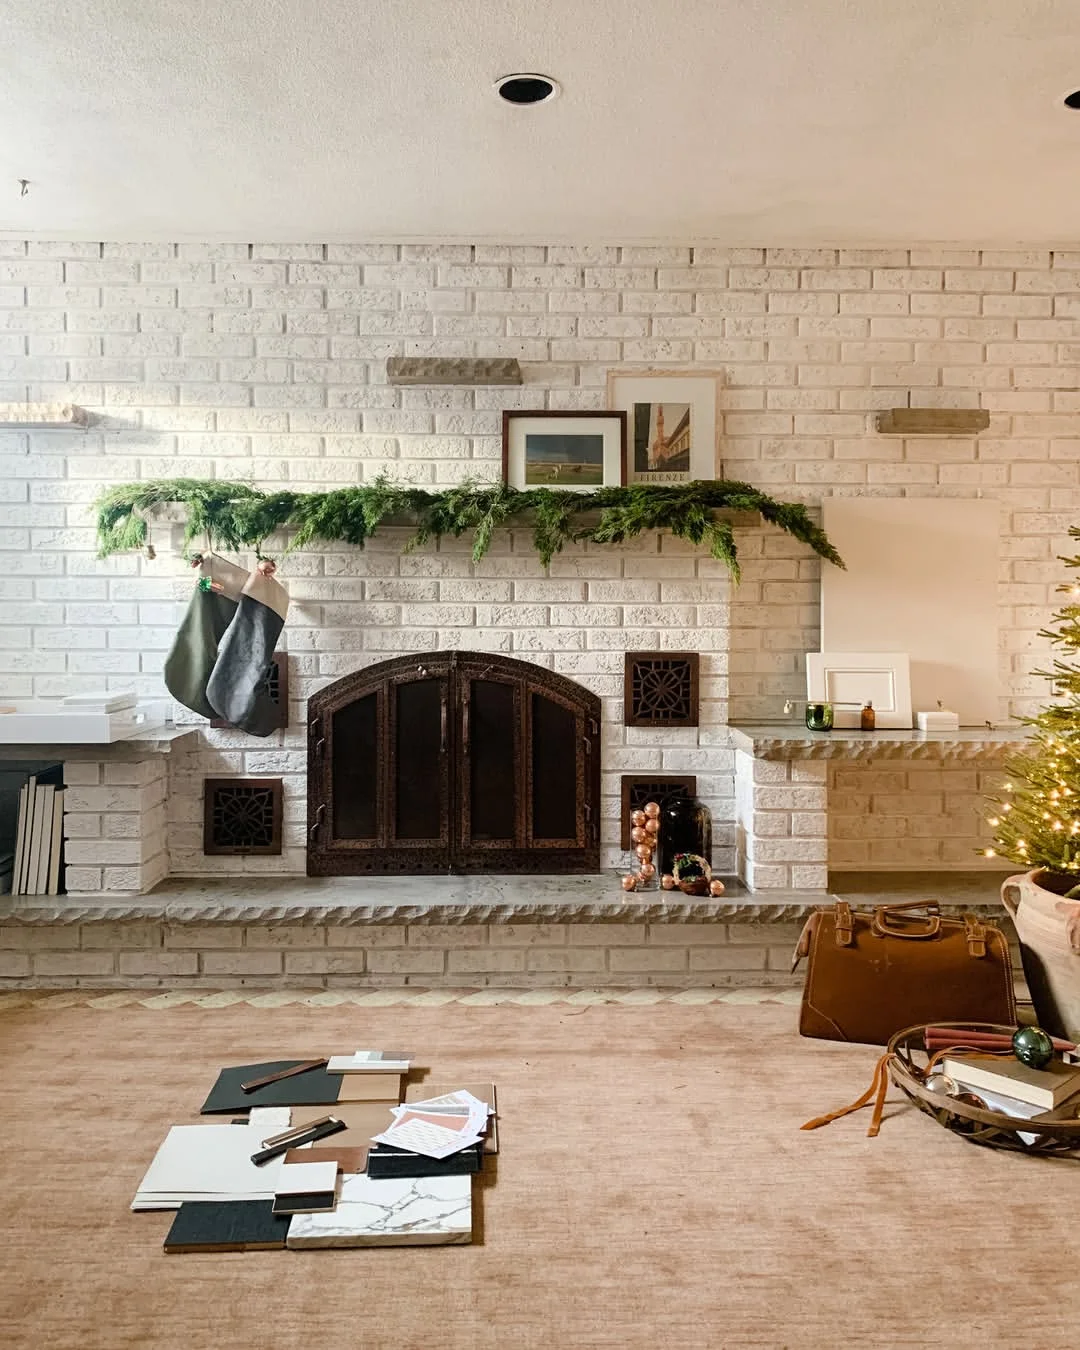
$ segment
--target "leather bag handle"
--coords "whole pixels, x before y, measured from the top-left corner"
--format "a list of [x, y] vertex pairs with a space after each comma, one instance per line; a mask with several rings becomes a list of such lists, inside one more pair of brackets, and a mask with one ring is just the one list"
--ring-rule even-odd
[[[941, 928], [940, 908], [937, 901], [918, 901], [875, 907], [872, 924], [872, 930], [876, 936], [916, 940], [927, 940], [937, 937]], [[922, 917], [925, 921], [925, 928], [915, 929], [901, 925], [894, 926], [890, 921], [893, 917], [908, 920]], [[918, 915], [911, 914], [915, 910], [924, 912]]]

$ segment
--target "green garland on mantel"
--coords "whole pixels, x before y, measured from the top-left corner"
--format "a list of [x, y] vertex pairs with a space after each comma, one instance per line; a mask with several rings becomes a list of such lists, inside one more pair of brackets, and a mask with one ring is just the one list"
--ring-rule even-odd
[[473, 533], [473, 559], [478, 562], [489, 549], [493, 531], [528, 513], [536, 551], [545, 567], [567, 543], [581, 540], [616, 545], [647, 530], [665, 530], [679, 538], [704, 546], [739, 579], [739, 565], [732, 522], [722, 512], [751, 512], [802, 541], [826, 560], [843, 567], [839, 554], [802, 504], [779, 502], [744, 482], [698, 481], [675, 486], [633, 485], [580, 493], [544, 488], [521, 491], [506, 486], [467, 482], [435, 492], [378, 477], [372, 483], [317, 493], [264, 492], [242, 483], [186, 479], [127, 484], [108, 489], [95, 503], [100, 556], [141, 548], [148, 542], [147, 512], [172, 503], [186, 508], [184, 552], [196, 541], [208, 540], [213, 547], [226, 550], [253, 549], [258, 553], [267, 537], [281, 529], [294, 531], [287, 552], [321, 542], [344, 541], [361, 547], [382, 522], [416, 522], [409, 549], [435, 538]]

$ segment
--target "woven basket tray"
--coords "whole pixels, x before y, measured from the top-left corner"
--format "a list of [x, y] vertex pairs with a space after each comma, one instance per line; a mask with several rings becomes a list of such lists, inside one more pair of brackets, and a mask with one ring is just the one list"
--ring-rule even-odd
[[[976, 1144], [1028, 1153], [1080, 1158], [1080, 1118], [1046, 1120], [1040, 1117], [1022, 1120], [997, 1111], [975, 1107], [927, 1089], [925, 1072], [928, 1058], [924, 1043], [925, 1024], [899, 1031], [889, 1042], [889, 1071], [893, 1081], [918, 1108], [934, 1118], [938, 1123]], [[962, 1044], [964, 1031], [992, 1031], [1011, 1036], [1015, 1028], [999, 1024], [946, 1022], [933, 1025], [957, 1031], [957, 1045]], [[1033, 1138], [1031, 1142], [1020, 1137], [1020, 1132]]]

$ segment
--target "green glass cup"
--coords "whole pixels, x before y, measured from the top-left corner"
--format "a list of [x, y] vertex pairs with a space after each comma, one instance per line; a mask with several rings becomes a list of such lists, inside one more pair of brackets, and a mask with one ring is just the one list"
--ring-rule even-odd
[[808, 702], [806, 706], [805, 721], [807, 729], [814, 731], [831, 731], [833, 727], [833, 706], [826, 702]]

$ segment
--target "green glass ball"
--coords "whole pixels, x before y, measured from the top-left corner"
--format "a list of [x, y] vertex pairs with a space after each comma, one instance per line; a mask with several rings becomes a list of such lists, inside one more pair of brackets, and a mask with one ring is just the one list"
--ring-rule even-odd
[[1027, 1026], [1017, 1030], [1012, 1037], [1012, 1045], [1015, 1056], [1028, 1067], [1041, 1070], [1053, 1058], [1053, 1045], [1051, 1037], [1039, 1027]]

